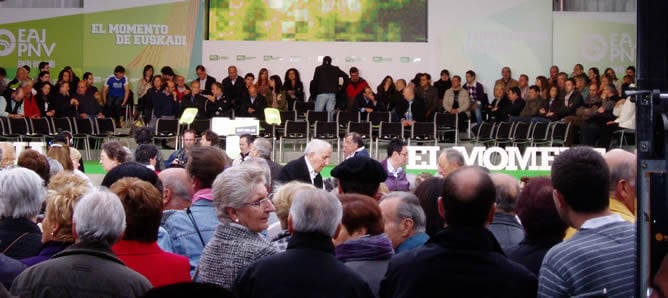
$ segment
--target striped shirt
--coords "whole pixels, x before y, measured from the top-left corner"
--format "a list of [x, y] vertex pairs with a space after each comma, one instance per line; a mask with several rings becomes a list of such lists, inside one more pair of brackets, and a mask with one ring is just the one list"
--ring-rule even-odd
[[564, 297], [595, 293], [601, 294], [605, 292], [608, 297], [633, 297], [635, 288], [636, 247], [635, 240], [636, 235], [634, 225], [625, 221], [617, 214], [587, 220], [572, 238], [555, 246], [546, 255], [540, 268], [538, 297]]

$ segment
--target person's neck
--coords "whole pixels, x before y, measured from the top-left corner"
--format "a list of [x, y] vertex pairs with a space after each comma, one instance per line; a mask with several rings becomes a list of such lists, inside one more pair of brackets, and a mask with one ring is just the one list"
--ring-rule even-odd
[[577, 213], [573, 211], [570, 212], [572, 212], [569, 220], [569, 225], [577, 229], [581, 229], [579, 228], [588, 220], [601, 217], [610, 215], [614, 214], [607, 208], [605, 208], [605, 210], [599, 212], [591, 213]]
[[395, 160], [391, 158], [389, 161], [390, 165], [396, 170], [400, 168], [401, 168], [401, 164], [397, 161], [395, 161]]

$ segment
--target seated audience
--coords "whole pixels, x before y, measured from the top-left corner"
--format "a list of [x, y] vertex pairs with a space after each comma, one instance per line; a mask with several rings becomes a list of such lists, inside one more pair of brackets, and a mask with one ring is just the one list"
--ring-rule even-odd
[[280, 76], [276, 75], [272, 75], [269, 80], [269, 91], [267, 101], [267, 106], [271, 108], [275, 108], [281, 111], [288, 111], [289, 107], [288, 108], [288, 103], [287, 92], [283, 88], [282, 82]]
[[190, 282], [189, 265], [187, 257], [164, 252], [157, 244], [159, 227], [162, 214], [162, 205], [161, 194], [151, 183], [132, 177], [119, 179], [109, 189], [118, 196], [123, 204], [126, 216], [126, 227], [121, 240], [114, 244], [112, 248], [114, 252], [127, 266], [143, 275], [156, 287], [181, 282]]
[[398, 101], [395, 106], [395, 114], [394, 118], [402, 122], [402, 125], [407, 126], [412, 126], [414, 122], [422, 122], [426, 121], [426, 105], [424, 99], [416, 96], [414, 91], [414, 87], [408, 86], [403, 89], [403, 100]]
[[80, 81], [77, 86], [77, 89], [75, 93], [72, 98], [76, 99], [76, 103], [74, 107], [76, 116], [83, 118], [105, 118], [102, 112], [102, 108], [98, 104], [94, 96], [94, 94], [87, 92], [88, 88], [85, 81]]
[[255, 85], [250, 85], [248, 88], [248, 94], [243, 97], [242, 98], [239, 104], [239, 111], [238, 116], [243, 117], [250, 117], [262, 120], [264, 119], [264, 110], [267, 106], [267, 100], [263, 95], [259, 94]]
[[216, 82], [212, 84], [212, 94], [206, 96], [208, 100], [204, 104], [204, 113], [206, 116], [206, 118], [219, 117], [227, 117], [234, 116], [235, 105], [235, 101], [231, 94], [230, 89], [225, 89], [227, 93], [225, 96], [223, 93], [223, 87], [220, 83]]
[[0, 251], [9, 257], [17, 259], [22, 259], [38, 255], [41, 247], [42, 233], [35, 221], [42, 207], [45, 197], [46, 192], [43, 180], [34, 172], [28, 169], [17, 167], [0, 171], [0, 206], [2, 209], [0, 215]]
[[443, 293], [455, 297], [536, 297], [536, 277], [522, 266], [507, 259], [491, 232], [485, 228], [492, 221], [494, 212], [495, 188], [491, 179], [485, 171], [476, 167], [464, 167], [455, 171], [445, 179], [442, 195], [439, 199], [439, 210], [447, 225], [443, 230], [434, 236], [423, 246], [395, 256], [390, 262], [385, 278], [381, 283], [380, 297], [442, 297]]
[[426, 227], [425, 231], [428, 236], [432, 237], [443, 229], [445, 225], [443, 218], [439, 214], [437, 199], [441, 196], [444, 178], [438, 177], [433, 177], [426, 180], [418, 186], [414, 191], [419, 200], [426, 217]]
[[336, 257], [355, 272], [367, 282], [372, 291], [377, 297], [381, 279], [383, 277], [390, 259], [394, 254], [391, 240], [384, 233], [384, 228], [382, 212], [375, 200], [367, 196], [358, 194], [340, 194], [339, 198], [342, 204], [343, 212], [340, 233], [333, 239]]
[[406, 176], [406, 172], [404, 168], [408, 161], [408, 157], [407, 144], [403, 141], [398, 139], [394, 139], [388, 144], [387, 151], [387, 158], [381, 162], [382, 167], [385, 169], [387, 177], [385, 183], [390, 191], [408, 191], [410, 187], [410, 184]]
[[20, 260], [29, 267], [45, 261], [64, 250], [75, 242], [73, 235], [72, 215], [75, 206], [81, 197], [94, 188], [85, 180], [70, 172], [64, 172], [56, 175], [50, 179], [46, 196], [46, 207], [44, 217], [41, 223], [42, 231], [42, 246], [38, 255]]
[[504, 89], [504, 93], [509, 93], [508, 92], [511, 88], [518, 87], [519, 89], [519, 82], [516, 80], [512, 78], [512, 75], [510, 67], [506, 66], [505, 65], [502, 69], [502, 78], [501, 78], [497, 80], [496, 79], [495, 86], [500, 86]]
[[496, 211], [492, 223], [488, 225], [488, 229], [492, 232], [502, 249], [506, 252], [508, 248], [516, 246], [524, 237], [525, 233], [522, 226], [517, 219], [515, 211], [515, 207], [519, 190], [519, 181], [510, 175], [499, 173], [495, 173], [490, 175], [495, 186], [496, 190]]
[[549, 98], [543, 101], [543, 106], [539, 110], [537, 116], [531, 119], [532, 122], [545, 122], [556, 121], [561, 119], [559, 113], [563, 108], [563, 100], [558, 97], [559, 89], [557, 86], [551, 86], [549, 89]]
[[458, 115], [459, 127], [460, 131], [465, 131], [467, 128], [467, 120], [470, 119], [470, 113], [471, 99], [467, 90], [461, 87], [461, 77], [457, 75], [452, 77], [452, 87], [446, 91], [443, 100], [443, 109], [448, 113]]
[[516, 210], [524, 228], [524, 238], [519, 244], [506, 250], [509, 258], [514, 261], [524, 266], [538, 277], [542, 261], [547, 251], [555, 245], [562, 241], [567, 226], [558, 215], [552, 196], [553, 188], [549, 178], [541, 177], [536, 177], [529, 180], [520, 193], [517, 200]]
[[371, 88], [367, 86], [354, 98], [354, 102], [352, 106], [351, 110], [356, 112], [360, 112], [360, 119], [367, 119], [368, 113], [377, 112], [383, 112], [387, 110], [383, 102], [377, 101], [376, 97]]
[[[288, 230], [288, 217], [290, 208], [295, 195], [298, 191], [316, 188], [312, 185], [297, 181], [294, 181], [281, 185], [274, 194], [273, 201], [276, 211], [276, 215], [279, 220], [280, 230], [276, 235], [271, 237], [271, 242], [278, 250], [280, 253], [286, 251], [289, 242], [291, 238], [291, 234]], [[269, 232], [273, 229], [270, 227]]]
[[598, 293], [613, 297], [632, 297], [636, 289], [636, 235], [635, 226], [609, 210], [609, 194], [610, 176], [608, 167], [602, 156], [591, 148], [583, 147], [576, 147], [563, 152], [556, 157], [552, 165], [551, 175], [554, 188], [553, 196], [558, 213], [568, 225], [579, 230], [572, 238], [552, 247], [545, 256], [540, 270], [538, 296], [545, 297], [575, 296], [593, 293]]
[[399, 253], [419, 247], [425, 244], [430, 237], [425, 233], [426, 225], [426, 217], [419, 200], [415, 195], [409, 192], [393, 192], [384, 195], [379, 205], [382, 211], [385, 229], [384, 227], [385, 232], [392, 242], [395, 253]]
[[192, 203], [190, 207], [184, 210], [178, 210], [164, 220], [162, 225], [168, 232], [172, 245], [169, 251], [188, 257], [190, 262], [191, 276], [193, 275], [200, 258], [203, 249], [212, 237], [219, 223], [213, 201], [212, 185], [217, 176], [229, 166], [229, 162], [224, 151], [216, 147], [193, 147], [191, 157], [186, 165], [186, 172], [192, 180], [192, 187], [195, 192], [192, 196]]
[[72, 219], [74, 230], [75, 243], [49, 260], [29, 268], [16, 278], [11, 289], [11, 293], [20, 297], [31, 296], [67, 296], [71, 295], [96, 297], [103, 296], [128, 297], [136, 297], [142, 295], [151, 288], [150, 282], [140, 274], [125, 266], [123, 262], [112, 253], [111, 246], [120, 239], [125, 228], [125, 214], [121, 202], [117, 196], [105, 190], [93, 190], [87, 194], [75, 205]]
[[267, 193], [267, 182], [263, 170], [258, 167], [250, 165], [242, 165], [235, 167], [231, 167], [218, 176], [213, 184], [213, 197], [217, 216], [220, 223], [217, 227], [215, 233], [204, 249], [197, 270], [195, 279], [202, 282], [216, 284], [229, 289], [237, 275], [247, 266], [261, 258], [278, 253], [276, 248], [258, 234], [268, 227], [268, 218], [270, 213], [275, 211], [273, 204]]
[[332, 238], [336, 238], [341, 228], [342, 211], [341, 202], [333, 195], [322, 190], [302, 190], [296, 193], [291, 205], [288, 220], [288, 228], [292, 236], [286, 252], [263, 258], [250, 265], [239, 274], [234, 283], [233, 292], [239, 297], [319, 297], [325, 293], [331, 297], [375, 297], [368, 285], [359, 275], [336, 259]]
[[379, 184], [387, 180], [387, 173], [381, 164], [374, 159], [359, 156], [344, 160], [341, 164], [332, 169], [331, 176], [338, 179], [338, 190], [339, 194], [352, 193], [362, 194], [378, 200], [381, 198], [378, 192]]
[[489, 120], [493, 122], [499, 122], [504, 121], [507, 116], [505, 112], [511, 103], [507, 96], [507, 93], [504, 92], [503, 86], [499, 85], [495, 85], [493, 93], [494, 97], [492, 101], [484, 110], [489, 116]]
[[207, 74], [207, 72], [206, 68], [202, 65], [197, 65], [196, 67], [196, 71], [197, 79], [193, 81], [193, 82], [197, 81], [203, 94], [211, 94], [211, 90], [212, 86], [217, 80], [213, 77]]
[[539, 116], [539, 110], [543, 107], [544, 103], [543, 99], [540, 96], [540, 90], [536, 85], [532, 85], [527, 93], [526, 103], [524, 107], [520, 113], [518, 117], [510, 118], [514, 121], [530, 122], [533, 117]]
[[196, 117], [198, 119], [202, 119], [206, 118], [204, 107], [205, 103], [208, 99], [204, 96], [204, 92], [200, 88], [200, 83], [198, 80], [194, 80], [190, 86], [190, 93], [182, 97], [180, 104], [178, 116], [180, 117], [185, 109], [190, 108], [196, 108], [198, 111]]
[[487, 115], [482, 113], [484, 108], [489, 105], [489, 101], [483, 85], [476, 80], [476, 73], [472, 70], [468, 70], [465, 75], [466, 79], [466, 84], [464, 84], [463, 89], [467, 90], [470, 96], [472, 105], [472, 109], [475, 114], [475, 120], [478, 126], [485, 120]]

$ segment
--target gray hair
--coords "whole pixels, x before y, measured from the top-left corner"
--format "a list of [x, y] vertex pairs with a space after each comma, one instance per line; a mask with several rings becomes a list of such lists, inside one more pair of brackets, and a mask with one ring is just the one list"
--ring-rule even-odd
[[46, 196], [46, 189], [44, 186], [44, 180], [37, 174], [33, 171], [25, 168], [17, 167], [0, 171], [0, 200], [3, 206], [1, 216], [7, 218], [30, 218], [38, 215]]
[[307, 189], [298, 191], [295, 195], [291, 205], [289, 214], [292, 220], [293, 228], [295, 232], [316, 232], [330, 237], [334, 237], [337, 229], [341, 222], [343, 212], [341, 203], [336, 196], [321, 189]]
[[460, 151], [453, 149], [446, 149], [441, 152], [441, 155], [445, 155], [447, 161], [455, 163], [459, 166], [465, 166], [465, 161], [464, 157]]
[[74, 207], [73, 216], [73, 222], [76, 227], [76, 233], [78, 237], [78, 241], [84, 240], [93, 241], [103, 241], [110, 245], [112, 245], [120, 239], [126, 227], [126, 217], [123, 204], [117, 195], [106, 189], [99, 189], [91, 191], [84, 195]]
[[261, 157], [267, 159], [271, 159], [272, 149], [273, 149], [272, 144], [268, 139], [264, 138], [258, 138], [253, 141], [253, 145], [255, 149], [258, 153], [260, 158]]
[[409, 218], [415, 223], [413, 229], [414, 232], [425, 232], [426, 228], [426, 216], [424, 211], [417, 196], [410, 192], [395, 191], [387, 194], [382, 197], [382, 200], [397, 198], [400, 202], [397, 206], [396, 215], [397, 222], [401, 221], [402, 219]]
[[497, 209], [501, 209], [499, 210], [510, 213], [515, 212], [515, 208], [518, 196], [520, 191], [519, 182], [515, 178], [511, 176], [506, 174], [495, 173], [490, 175], [495, 186], [496, 192], [496, 203]]
[[610, 164], [608, 162], [610, 174], [610, 182], [609, 191], [613, 193], [616, 189], [618, 182], [623, 179], [635, 184], [636, 178], [636, 160], [622, 160], [618, 163]]
[[265, 180], [268, 186], [271, 185], [271, 171], [268, 163], [266, 159], [258, 157], [255, 157], [248, 159], [242, 164], [249, 166], [254, 166], [260, 169], [264, 172]]
[[49, 157], [47, 157], [47, 160], [49, 164], [49, 177], [52, 177], [59, 173], [63, 172], [64, 170], [64, 168], [61, 163], [54, 159]]
[[260, 168], [256, 166], [247, 166], [245, 161], [242, 165], [231, 167], [219, 174], [213, 183], [212, 187], [214, 200], [213, 201], [215, 206], [218, 219], [225, 224], [229, 223], [233, 220], [226, 211], [226, 207], [236, 209], [242, 208], [254, 191], [257, 184], [261, 184], [266, 187], [266, 180], [264, 171]]
[[[192, 199], [190, 195], [190, 189], [191, 185], [183, 183], [182, 179], [181, 179], [176, 175], [159, 175], [159, 178], [163, 185], [163, 189], [169, 189], [172, 191], [173, 195], [179, 198], [186, 200], [190, 200]], [[178, 169], [184, 170], [180, 168], [173, 168]]]
[[318, 139], [313, 139], [313, 140], [309, 142], [306, 146], [305, 151], [304, 153], [308, 155], [310, 153], [317, 153], [322, 152], [326, 150], [330, 150], [332, 148], [331, 144], [325, 141]]

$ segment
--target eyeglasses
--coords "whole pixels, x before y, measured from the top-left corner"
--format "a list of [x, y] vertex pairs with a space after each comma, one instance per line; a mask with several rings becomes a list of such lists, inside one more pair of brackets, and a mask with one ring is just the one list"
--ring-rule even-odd
[[269, 207], [273, 206], [272, 200], [273, 194], [271, 194], [266, 197], [258, 201], [250, 203], [244, 203], [244, 205], [248, 205], [256, 207]]

